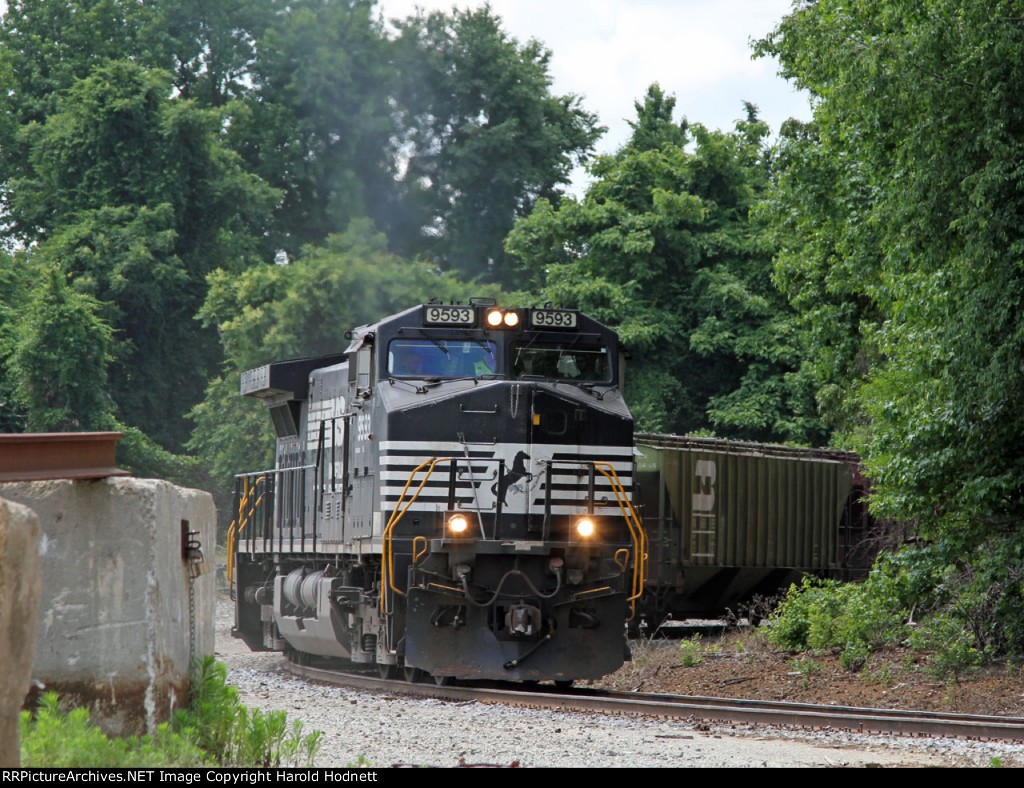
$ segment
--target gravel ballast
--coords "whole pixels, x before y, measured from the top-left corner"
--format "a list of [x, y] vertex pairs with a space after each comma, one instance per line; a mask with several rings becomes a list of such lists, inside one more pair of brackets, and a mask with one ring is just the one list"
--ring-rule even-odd
[[790, 731], [760, 726], [707, 724], [636, 716], [559, 712], [468, 702], [457, 702], [372, 693], [310, 682], [284, 671], [281, 654], [249, 652], [243, 642], [230, 638], [231, 603], [223, 597], [218, 606], [217, 657], [227, 665], [229, 682], [238, 688], [243, 704], [266, 711], [281, 710], [303, 723], [304, 729], [323, 731], [322, 746], [315, 765], [327, 767], [408, 765], [446, 767], [481, 765], [536, 767], [730, 767], [947, 766], [989, 766], [996, 759], [1004, 765], [1024, 763], [1024, 744], [916, 738], [823, 731]]

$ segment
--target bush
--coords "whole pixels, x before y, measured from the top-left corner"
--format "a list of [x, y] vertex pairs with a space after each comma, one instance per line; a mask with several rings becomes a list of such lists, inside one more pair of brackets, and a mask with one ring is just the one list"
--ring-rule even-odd
[[905, 637], [905, 622], [908, 616], [904, 591], [906, 587], [904, 573], [898, 565], [883, 561], [878, 563], [865, 583], [856, 584], [805, 577], [800, 586], [792, 586], [772, 618], [768, 638], [774, 645], [796, 651], [837, 649], [841, 651], [841, 663], [848, 669], [859, 669], [874, 646]]
[[49, 692], [42, 696], [35, 714], [22, 711], [20, 723], [21, 766], [33, 767], [68, 768], [180, 767], [212, 764], [207, 755], [189, 738], [173, 731], [167, 723], [158, 727], [156, 736], [124, 739], [109, 738], [89, 722], [89, 712], [84, 708], [64, 710], [56, 693]]
[[56, 693], [44, 693], [35, 714], [23, 711], [20, 722], [22, 765], [31, 767], [72, 768], [179, 767], [207, 765], [249, 767], [311, 766], [319, 748], [320, 732], [303, 735], [301, 722], [296, 721], [289, 726], [284, 712], [263, 712], [249, 709], [239, 702], [237, 689], [226, 684], [226, 667], [207, 656], [197, 664], [192, 699], [188, 709], [176, 712], [170, 724], [159, 725], [155, 737], [110, 738], [89, 722], [89, 712], [83, 708], [64, 710]]
[[225, 666], [206, 656], [198, 665], [189, 709], [177, 712], [173, 720], [173, 727], [189, 737], [220, 766], [258, 766], [275, 768], [285, 766], [311, 766], [319, 747], [321, 735], [319, 731], [303, 735], [301, 722], [295, 721], [289, 727], [285, 712], [278, 711], [265, 713], [247, 708], [239, 702], [237, 689], [227, 684]]
[[[915, 650], [933, 651], [927, 669], [939, 676], [955, 675], [983, 662], [986, 657], [1018, 653], [1024, 648], [1024, 540], [992, 539], [967, 559], [959, 555], [951, 555], [947, 545], [931, 544], [881, 556], [864, 583], [848, 584], [806, 577], [799, 586], [792, 586], [772, 617], [767, 637], [773, 645], [794, 651], [834, 649], [840, 651], [841, 664], [852, 671], [864, 665], [872, 649], [881, 644], [908, 641]], [[915, 619], [920, 622], [914, 632], [910, 622]]]
[[910, 635], [910, 644], [915, 650], [934, 652], [927, 658], [926, 670], [938, 678], [956, 677], [965, 671], [982, 664], [984, 653], [975, 647], [974, 639], [964, 628], [961, 622], [948, 613], [938, 613], [928, 618]]

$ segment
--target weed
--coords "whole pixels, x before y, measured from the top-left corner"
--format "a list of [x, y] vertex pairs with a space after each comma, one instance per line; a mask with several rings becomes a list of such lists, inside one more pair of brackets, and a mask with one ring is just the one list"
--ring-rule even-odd
[[689, 641], [682, 641], [679, 648], [681, 655], [681, 659], [680, 664], [684, 667], [690, 667], [703, 663], [703, 656], [701, 644], [701, 636], [698, 632]]
[[320, 732], [303, 735], [301, 722], [296, 721], [289, 726], [284, 712], [265, 713], [249, 709], [239, 702], [237, 690], [226, 683], [226, 668], [209, 657], [197, 663], [193, 697], [188, 709], [177, 710], [170, 724], [160, 725], [153, 737], [109, 738], [90, 722], [87, 708], [64, 709], [56, 693], [45, 693], [35, 713], [23, 712], [20, 719], [21, 763], [26, 766], [62, 768], [79, 767], [110, 768], [120, 767], [251, 766], [311, 766], [320, 745]]
[[861, 677], [863, 681], [868, 684], [877, 684], [887, 688], [891, 687], [894, 682], [887, 664], [883, 663], [875, 671], [871, 671], [866, 664], [861, 673]]
[[180, 767], [212, 764], [210, 758], [187, 737], [172, 731], [168, 725], [160, 725], [154, 737], [111, 739], [90, 722], [88, 710], [84, 708], [64, 709], [56, 692], [48, 692], [42, 695], [34, 717], [31, 712], [23, 711], [20, 718], [21, 764], [27, 767], [73, 768], [102, 768], [150, 766], [155, 767]]
[[801, 683], [806, 690], [810, 685], [811, 677], [820, 672], [824, 669], [824, 665], [816, 660], [809, 658], [802, 658], [791, 661], [791, 665], [802, 677]]
[[925, 671], [937, 678], [957, 677], [966, 671], [981, 664], [984, 655], [975, 646], [974, 638], [964, 631], [960, 623], [949, 614], [939, 613], [931, 617], [913, 632], [910, 639], [911, 647], [918, 651], [931, 651], [925, 666]]
[[886, 642], [897, 638], [903, 631], [904, 612], [901, 607], [899, 597], [888, 575], [878, 571], [862, 584], [845, 584], [835, 581], [806, 577], [800, 586], [793, 585], [774, 615], [768, 637], [777, 646], [794, 650], [839, 648], [850, 651], [849, 663], [854, 666], [859, 656], [875, 642]]
[[239, 702], [237, 689], [226, 684], [226, 667], [207, 656], [200, 663], [189, 710], [176, 712], [173, 723], [176, 730], [185, 731], [221, 766], [258, 766], [271, 767], [311, 765], [320, 744], [320, 732], [304, 735], [301, 722], [295, 721], [289, 726], [284, 712], [277, 711], [265, 713], [247, 708]]
[[872, 649], [868, 644], [861, 642], [858, 642], [847, 645], [840, 654], [840, 666], [845, 670], [853, 671], [858, 670], [864, 667]]
[[756, 593], [749, 601], [740, 603], [735, 611], [728, 607], [725, 617], [727, 628], [738, 628], [742, 619], [746, 619], [749, 625], [754, 628], [758, 627], [762, 620], [766, 620], [772, 616], [782, 600], [782, 595], [764, 596]]
[[944, 706], [952, 710], [957, 710], [958, 706], [957, 692], [959, 687], [956, 678], [949, 678], [946, 683], [946, 692], [944, 693], [942, 701]]

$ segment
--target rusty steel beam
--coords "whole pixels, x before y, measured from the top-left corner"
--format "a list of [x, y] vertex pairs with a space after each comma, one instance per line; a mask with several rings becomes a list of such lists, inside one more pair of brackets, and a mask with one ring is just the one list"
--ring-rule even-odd
[[44, 433], [0, 434], [0, 482], [12, 482], [60, 479], [94, 479], [115, 476], [129, 476], [129, 472], [116, 467], [115, 444], [123, 435], [119, 432], [83, 432], [79, 433]]

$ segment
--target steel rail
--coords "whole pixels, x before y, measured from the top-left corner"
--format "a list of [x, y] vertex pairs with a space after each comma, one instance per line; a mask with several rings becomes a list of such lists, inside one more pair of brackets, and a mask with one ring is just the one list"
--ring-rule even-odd
[[914, 711], [910, 710], [825, 706], [809, 704], [693, 696], [652, 695], [579, 689], [570, 693], [473, 686], [440, 686], [391, 680], [286, 662], [286, 669], [307, 679], [362, 689], [452, 700], [500, 703], [525, 707], [621, 714], [639, 714], [666, 718], [695, 719], [719, 722], [737, 722], [819, 729], [840, 729], [854, 732], [1019, 741], [1024, 741], [1024, 718]]
[[131, 475], [128, 471], [116, 468], [115, 445], [122, 436], [121, 432], [69, 432], [65, 433], [24, 433], [0, 435], [0, 482], [13, 482], [67, 479], [94, 479]]

